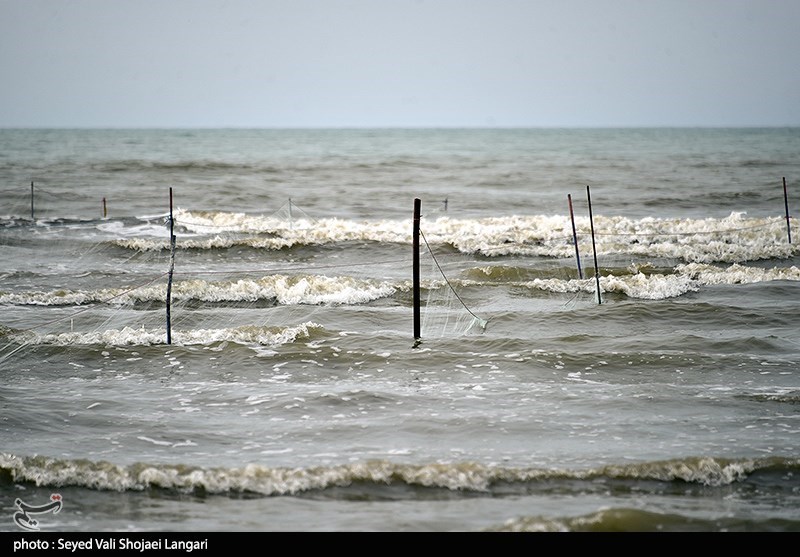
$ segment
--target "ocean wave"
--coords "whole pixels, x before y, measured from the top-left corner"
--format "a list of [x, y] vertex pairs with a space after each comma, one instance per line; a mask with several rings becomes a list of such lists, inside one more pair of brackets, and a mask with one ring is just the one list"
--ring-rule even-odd
[[[576, 219], [578, 252], [585, 254], [595, 252], [607, 263], [615, 258], [636, 257], [674, 259], [689, 263], [729, 263], [768, 259], [785, 259], [797, 254], [797, 246], [786, 241], [786, 221], [780, 218], [749, 218], [742, 213], [733, 213], [726, 218], [684, 219], [629, 218], [617, 216], [599, 216], [594, 219], [595, 235], [592, 239], [588, 217]], [[179, 238], [177, 248], [206, 250], [248, 247], [255, 249], [280, 250], [299, 245], [319, 245], [351, 241], [409, 244], [412, 240], [411, 228], [406, 220], [356, 221], [336, 218], [287, 220], [285, 216], [263, 216], [235, 213], [200, 211], [179, 211], [174, 219], [182, 228], [205, 237]], [[575, 240], [570, 219], [564, 216], [547, 215], [513, 216], [467, 219], [441, 217], [421, 222], [421, 230], [426, 243], [451, 246], [459, 252], [489, 257], [512, 256], [571, 258], [575, 256]], [[138, 251], [154, 251], [170, 249], [167, 239], [126, 238], [111, 241], [117, 246]]]
[[[324, 305], [363, 304], [393, 296], [410, 288], [408, 281], [387, 281], [355, 278], [344, 276], [274, 274], [255, 279], [248, 278], [214, 281], [199, 279], [182, 280], [174, 282], [171, 294], [174, 303], [233, 304]], [[670, 272], [655, 270], [647, 265], [631, 265], [599, 278], [601, 293], [623, 295], [632, 299], [663, 300], [698, 291], [705, 286], [749, 284], [783, 281], [800, 281], [800, 267], [755, 268], [738, 264], [722, 267], [706, 264], [680, 264]], [[518, 266], [482, 266], [465, 270], [462, 278], [451, 278], [448, 283], [456, 289], [504, 286], [558, 294], [596, 293], [597, 284], [594, 278], [577, 279], [575, 270], [565, 268], [535, 269]], [[141, 287], [88, 290], [61, 289], [40, 291], [0, 292], [0, 304], [43, 306], [79, 306], [95, 304], [126, 306], [141, 304], [165, 303], [167, 285], [152, 282]], [[440, 288], [446, 284], [440, 280], [429, 280], [420, 285], [427, 290]]]
[[[600, 278], [600, 288], [602, 293], [620, 293], [630, 298], [656, 300], [678, 297], [691, 292], [696, 292], [705, 286], [751, 284], [778, 281], [800, 281], [800, 271], [797, 267], [764, 269], [744, 266], [736, 263], [724, 268], [708, 264], [691, 263], [676, 266], [674, 274], [647, 274], [640, 271], [633, 265], [631, 275], [608, 275]], [[592, 292], [596, 287], [593, 281], [570, 281], [574, 286], [570, 289], [560, 288], [549, 283], [533, 281], [533, 286], [554, 291]]]
[[[660, 300], [678, 297], [699, 290], [705, 286], [749, 284], [783, 281], [800, 281], [800, 269], [796, 267], [774, 267], [769, 269], [750, 267], [735, 263], [727, 267], [721, 267], [709, 264], [692, 263], [679, 265], [669, 271], [656, 271], [650, 266], [633, 264], [599, 277], [600, 292], [620, 294], [633, 299]], [[595, 293], [597, 288], [597, 281], [593, 278], [578, 279], [576, 270], [563, 268], [547, 269], [529, 269], [521, 267], [495, 266], [484, 266], [466, 271], [464, 275], [470, 278], [460, 282], [450, 281], [461, 286], [505, 285], [540, 291], [562, 294]]]
[[726, 268], [722, 268], [706, 264], [690, 264], [680, 265], [676, 268], [677, 272], [692, 279], [703, 285], [720, 285], [749, 284], [776, 281], [800, 281], [800, 268], [794, 266], [786, 268], [776, 267], [769, 269], [750, 267], [735, 263]]
[[[653, 300], [661, 300], [680, 296], [687, 293], [699, 290], [699, 284], [688, 277], [675, 275], [646, 275], [641, 272], [634, 275], [622, 276], [604, 276], [599, 279], [601, 293], [613, 293], [622, 294], [630, 298]], [[590, 293], [596, 292], [597, 286], [594, 278], [579, 280], [541, 279], [520, 283], [520, 286], [531, 289], [563, 294]]]
[[790, 392], [758, 393], [745, 395], [741, 395], [741, 398], [744, 398], [758, 402], [774, 402], [792, 404], [800, 404], [800, 391], [792, 391]]
[[[278, 346], [294, 342], [299, 339], [307, 339], [312, 337], [315, 331], [324, 331], [324, 326], [311, 322], [307, 322], [296, 326], [280, 327], [244, 326], [234, 328], [212, 329], [177, 330], [172, 332], [171, 339], [173, 344], [179, 346], [199, 345], [208, 346], [226, 342], [249, 345]], [[102, 346], [144, 346], [165, 344], [165, 329], [151, 329], [126, 327], [122, 329], [113, 329], [100, 331], [41, 334], [30, 331], [6, 334], [6, 339], [14, 343], [33, 345], [77, 346], [97, 345]]]
[[[621, 261], [631, 257], [675, 259], [690, 262], [738, 262], [753, 260], [791, 257], [796, 251], [796, 247], [786, 241], [785, 221], [779, 218], [747, 218], [743, 213], [734, 213], [722, 219], [670, 219], [611, 217], [598, 216], [594, 219], [595, 237], [593, 242], [588, 218], [576, 219], [579, 253], [588, 254], [595, 250], [605, 264], [613, 264], [615, 258]], [[494, 256], [509, 256], [513, 255], [570, 258], [575, 257], [575, 242], [572, 234], [570, 221], [564, 217], [550, 216], [512, 217], [465, 220], [440, 218], [432, 223], [426, 223], [425, 232], [428, 241], [435, 243], [450, 243], [460, 252]]]
[[130, 172], [153, 171], [181, 172], [186, 171], [196, 172], [239, 171], [262, 172], [269, 173], [278, 171], [273, 167], [255, 166], [238, 162], [230, 162], [219, 160], [206, 159], [202, 160], [181, 160], [172, 162], [168, 161], [155, 161], [136, 159], [114, 160], [92, 165], [95, 170], [102, 172]]
[[553, 489], [554, 484], [581, 483], [581, 489], [606, 482], [654, 482], [688, 484], [704, 487], [719, 487], [747, 481], [754, 474], [767, 473], [782, 479], [788, 491], [796, 490], [800, 469], [800, 459], [779, 457], [748, 459], [727, 459], [702, 457], [606, 466], [585, 470], [569, 470], [503, 467], [470, 462], [417, 464], [396, 463], [384, 460], [305, 468], [278, 468], [252, 464], [237, 468], [225, 467], [206, 468], [185, 464], [140, 463], [119, 465], [104, 461], [72, 460], [47, 457], [0, 454], [0, 475], [15, 484], [27, 483], [52, 487], [73, 486], [99, 490], [134, 491], [154, 489], [215, 494], [253, 493], [265, 496], [296, 495], [306, 492], [358, 486], [400, 486], [479, 494], [504, 494], [515, 484], [524, 492]]
[[[304, 275], [295, 276], [281, 275], [271, 275], [256, 279], [243, 279], [224, 281], [208, 281], [200, 279], [177, 281], [173, 284], [171, 295], [173, 302], [197, 301], [209, 303], [273, 301], [282, 305], [362, 304], [378, 299], [392, 296], [400, 286], [388, 282], [356, 279], [344, 276]], [[76, 306], [97, 303], [109, 303], [117, 305], [128, 305], [140, 303], [165, 302], [167, 284], [152, 285], [123, 289], [74, 290], [62, 289], [48, 291], [0, 292], [0, 304], [55, 306]]]
[[800, 527], [800, 521], [775, 518], [763, 519], [755, 518], [745, 519], [722, 516], [717, 518], [703, 518], [671, 513], [661, 513], [632, 508], [605, 508], [589, 514], [572, 517], [559, 517], [529, 516], [510, 519], [500, 526], [485, 528], [485, 532], [735, 532], [780, 532], [797, 531]]

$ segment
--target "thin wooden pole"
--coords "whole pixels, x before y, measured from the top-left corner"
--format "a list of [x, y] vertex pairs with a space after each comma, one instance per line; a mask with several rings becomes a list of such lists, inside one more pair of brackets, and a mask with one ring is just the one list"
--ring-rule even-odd
[[172, 344], [171, 323], [171, 295], [174, 267], [175, 243], [173, 209], [173, 191], [170, 186], [170, 209], [169, 218], [170, 240], [170, 262], [168, 280], [166, 302], [166, 324], [167, 344]]
[[788, 243], [791, 244], [792, 242], [791, 235], [790, 218], [788, 204], [788, 198], [786, 182], [786, 178], [783, 176], [783, 184], [785, 207], [785, 212], [787, 225]]
[[34, 213], [34, 183], [32, 180], [31, 185], [31, 194], [30, 198], [31, 212], [31, 221], [35, 220]]
[[107, 218], [107, 208], [106, 197], [103, 197], [102, 200], [103, 213], [103, 217], [104, 219]]
[[421, 200], [417, 198], [414, 201], [413, 224], [412, 230], [413, 268], [413, 331], [415, 340], [419, 340], [421, 336], [420, 305], [420, 282], [419, 259], [419, 233], [421, 205]]
[[595, 237], [593, 222], [591, 198], [590, 197], [590, 189], [588, 184], [586, 188], [587, 192], [587, 196], [591, 231], [593, 255], [594, 261], [596, 285], [597, 296], [598, 304], [601, 304], [600, 282], [599, 278], [600, 278], [596, 252]]
[[583, 279], [583, 276], [580, 259], [578, 243], [576, 229], [572, 203], [571, 194], [568, 194], [568, 198], [569, 210], [571, 219], [572, 227], [573, 239], [575, 250], [576, 259], [579, 276], [580, 279]]

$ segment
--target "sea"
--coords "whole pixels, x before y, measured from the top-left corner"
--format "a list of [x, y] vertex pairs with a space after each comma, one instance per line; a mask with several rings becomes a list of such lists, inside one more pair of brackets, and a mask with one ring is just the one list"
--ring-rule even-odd
[[800, 532], [800, 128], [355, 129], [1, 129], [0, 144], [0, 531], [27, 537], [58, 533], [105, 533], [105, 540], [136, 540], [148, 533], [274, 532]]

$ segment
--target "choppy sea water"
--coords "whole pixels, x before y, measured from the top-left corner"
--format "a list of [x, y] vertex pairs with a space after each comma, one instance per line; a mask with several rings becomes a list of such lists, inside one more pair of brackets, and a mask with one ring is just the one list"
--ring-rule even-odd
[[[35, 516], [39, 532], [368, 531], [800, 531], [800, 277], [797, 222], [800, 133], [798, 129], [503, 130], [0, 130], [0, 375], [0, 532], [34, 531], [15, 520], [22, 504], [42, 508], [60, 495], [60, 512], [44, 511]], [[413, 330], [413, 200], [421, 200], [419, 248], [421, 336]]]

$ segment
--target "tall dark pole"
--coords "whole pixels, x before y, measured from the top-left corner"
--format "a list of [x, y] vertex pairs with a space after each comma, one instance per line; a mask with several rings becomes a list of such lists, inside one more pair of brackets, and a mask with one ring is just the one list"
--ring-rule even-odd
[[35, 220], [34, 215], [34, 182], [31, 182], [31, 203], [30, 201], [31, 207], [31, 221]]
[[420, 283], [419, 260], [419, 236], [420, 220], [421, 200], [417, 198], [414, 202], [413, 222], [412, 233], [413, 265], [413, 317], [414, 339], [418, 341], [421, 337], [420, 308]]
[[790, 244], [792, 243], [791, 236], [790, 218], [788, 204], [788, 198], [786, 182], [785, 176], [783, 179], [783, 185], [785, 205], [785, 210], [787, 226], [788, 240]]
[[174, 267], [175, 242], [173, 210], [173, 192], [170, 186], [170, 210], [169, 219], [170, 241], [170, 262], [168, 280], [166, 302], [166, 312], [167, 344], [171, 344], [172, 340], [171, 327], [171, 295]]
[[593, 223], [592, 208], [589, 186], [587, 184], [587, 196], [591, 231], [593, 255], [594, 261], [596, 285], [598, 304], [601, 304], [601, 300], [599, 274], [595, 242], [595, 235]]

